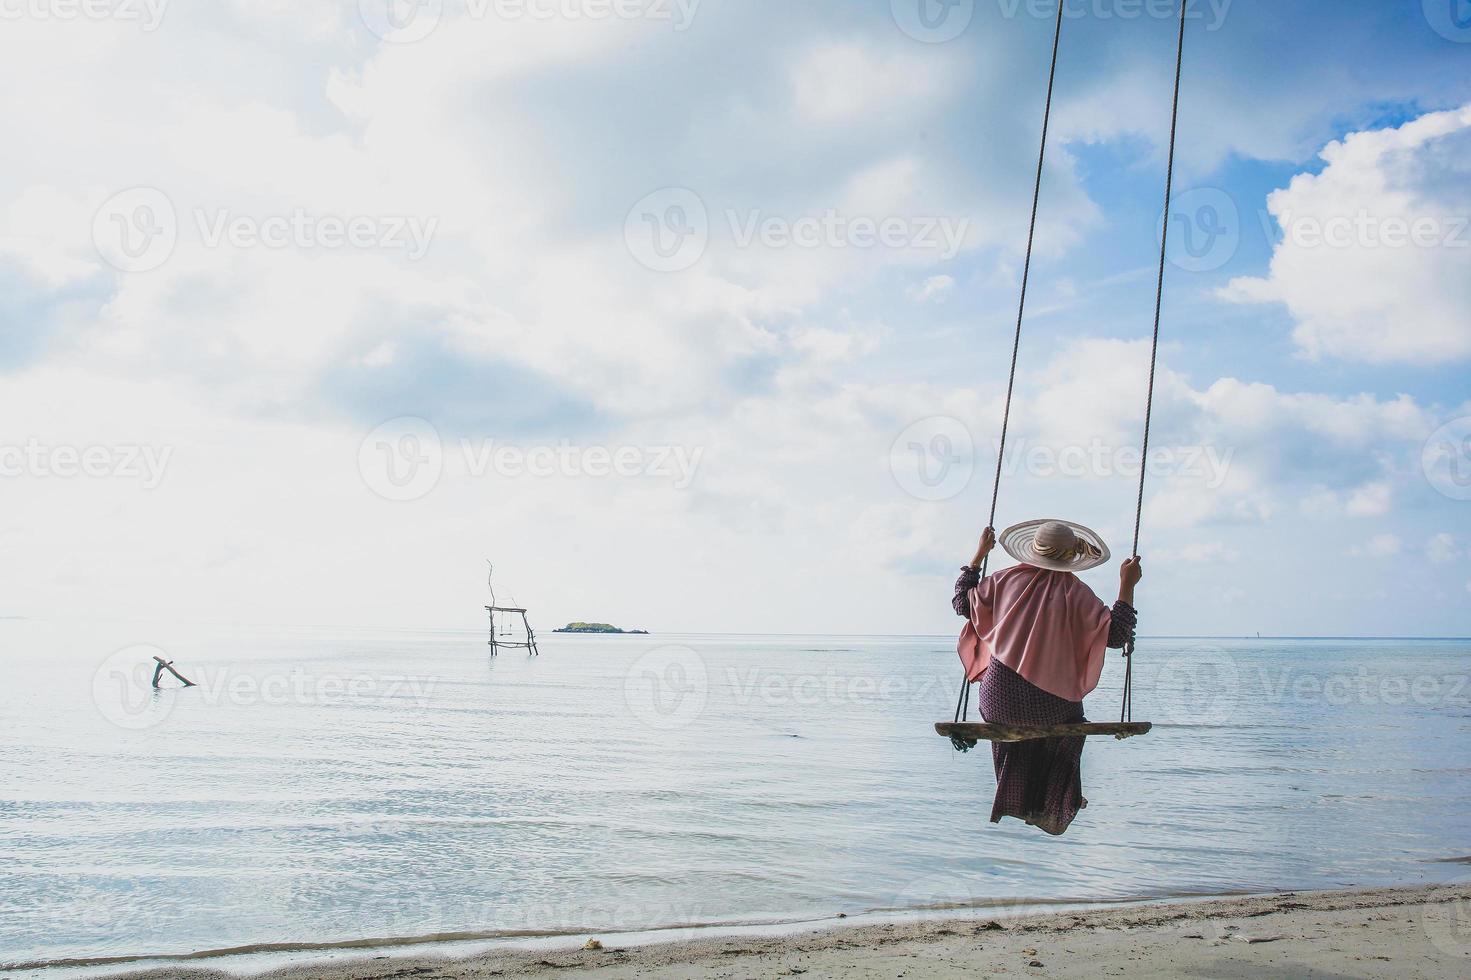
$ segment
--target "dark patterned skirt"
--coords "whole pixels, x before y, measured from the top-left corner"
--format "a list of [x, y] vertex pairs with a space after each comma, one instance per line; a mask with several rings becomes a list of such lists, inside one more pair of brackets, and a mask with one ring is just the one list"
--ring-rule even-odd
[[[1080, 761], [1086, 738], [1079, 735], [1016, 743], [992, 743], [997, 789], [991, 819], [994, 824], [1007, 816], [1018, 818], [1053, 835], [1063, 835], [1081, 807], [1088, 805], [1082, 795]], [[994, 659], [979, 681], [978, 705], [987, 723], [1017, 725], [1048, 725], [1085, 721], [1082, 703], [1065, 700], [1038, 688]]]

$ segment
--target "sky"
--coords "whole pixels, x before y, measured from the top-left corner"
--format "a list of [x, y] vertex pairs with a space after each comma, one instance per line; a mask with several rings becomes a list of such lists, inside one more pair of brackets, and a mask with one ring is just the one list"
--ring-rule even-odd
[[[950, 588], [988, 519], [1056, 7], [1045, 0], [216, 0], [0, 1], [0, 213], [0, 617], [476, 629], [484, 619], [486, 559], [494, 560], [500, 597], [526, 604], [540, 630], [582, 619], [664, 632], [951, 633]], [[1471, 5], [1462, 0], [1194, 0], [1190, 9], [1149, 471], [1141, 532], [1141, 633], [1204, 635], [1471, 635]], [[1177, 9], [1165, 0], [1072, 0], [1067, 13], [997, 525], [1060, 516], [1096, 527], [1119, 557], [1130, 552], [1159, 248]], [[1117, 561], [1086, 578], [1106, 600], [1116, 587]]]

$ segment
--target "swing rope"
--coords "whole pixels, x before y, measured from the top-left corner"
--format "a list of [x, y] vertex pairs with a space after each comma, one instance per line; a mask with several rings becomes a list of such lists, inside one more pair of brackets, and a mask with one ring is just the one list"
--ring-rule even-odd
[[[1169, 142], [1164, 215], [1156, 289], [1152, 342], [1133, 540], [1131, 555], [1138, 557], [1158, 357], [1170, 209], [1176, 153], [1185, 38], [1189, 0], [1180, 0], [1180, 10]], [[1015, 386], [1037, 222], [1064, 17], [1065, 3], [1059, 3], [1055, 27], [1049, 76], [1016, 325], [1000, 436], [988, 527], [994, 527]], [[1132, 722], [1132, 672], [1135, 643], [1131, 637], [1124, 648], [1125, 672], [1120, 722]], [[970, 696], [970, 680], [964, 675], [955, 715], [957, 724], [967, 721]], [[989, 555], [982, 562], [979, 578], [984, 579], [988, 573]], [[957, 748], [964, 748], [957, 740]]]
[[[1138, 558], [1139, 550], [1156, 379], [1165, 274], [1167, 261], [1167, 247], [1172, 199], [1187, 14], [1189, 0], [1181, 0], [1166, 182], [1154, 316], [1150, 363], [1140, 465], [1132, 555]], [[1132, 637], [1127, 642], [1123, 651], [1126, 664], [1120, 722], [1132, 722], [1132, 672], [1135, 643]]]
[[[1008, 384], [998, 448], [988, 527], [994, 526], [998, 505], [1005, 449], [1009, 428], [1009, 420], [1012, 407], [1036, 229], [1049, 130], [1066, 4], [1059, 1], [1055, 26], [1048, 83], [1035, 180], [1025, 257], [1011, 358]], [[961, 691], [955, 718], [956, 722], [967, 721], [970, 694], [970, 681], [963, 675]], [[984, 579], [988, 573], [989, 555], [982, 562], [979, 578]]]
[[[1060, 3], [1054, 37], [1041, 140], [1035, 177], [1027, 243], [1010, 365], [1007, 391], [997, 455], [997, 463], [988, 526], [993, 526], [998, 506], [1004, 455], [1009, 429], [1009, 421], [1013, 400], [1033, 252], [1049, 130], [1065, 4]], [[989, 554], [983, 563], [982, 577], [989, 560]]]

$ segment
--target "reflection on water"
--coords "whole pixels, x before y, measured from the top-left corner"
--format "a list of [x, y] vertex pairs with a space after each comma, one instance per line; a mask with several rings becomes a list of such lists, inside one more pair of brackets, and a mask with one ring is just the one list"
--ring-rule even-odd
[[[1143, 641], [1136, 670], [1136, 714], [1159, 723], [1148, 738], [1091, 742], [1084, 759], [1088, 807], [1065, 838], [1051, 839], [1020, 825], [989, 826], [989, 753], [956, 754], [930, 727], [953, 709], [959, 671], [949, 638], [681, 637], [547, 637], [541, 658], [489, 657], [480, 634], [330, 631], [158, 631], [117, 657], [116, 630], [89, 635], [36, 623], [0, 623], [4, 757], [0, 790], [0, 962], [453, 933], [597, 932], [1024, 899], [1109, 899], [1171, 894], [1419, 882], [1461, 874], [1470, 830], [1471, 643], [1409, 641]], [[201, 686], [155, 694], [138, 685], [132, 662], [156, 647]], [[1088, 706], [1098, 720], [1117, 712], [1117, 662]]]

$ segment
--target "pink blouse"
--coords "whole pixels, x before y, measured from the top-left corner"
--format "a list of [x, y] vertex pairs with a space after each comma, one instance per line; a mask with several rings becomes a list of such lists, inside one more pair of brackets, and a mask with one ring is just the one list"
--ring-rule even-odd
[[969, 591], [970, 617], [959, 637], [958, 651], [970, 682], [978, 681], [994, 658], [1042, 690], [1069, 701], [1079, 702], [1098, 685], [1110, 635], [1111, 613], [1087, 585], [1071, 573], [1047, 570], [1023, 564], [990, 575]]

